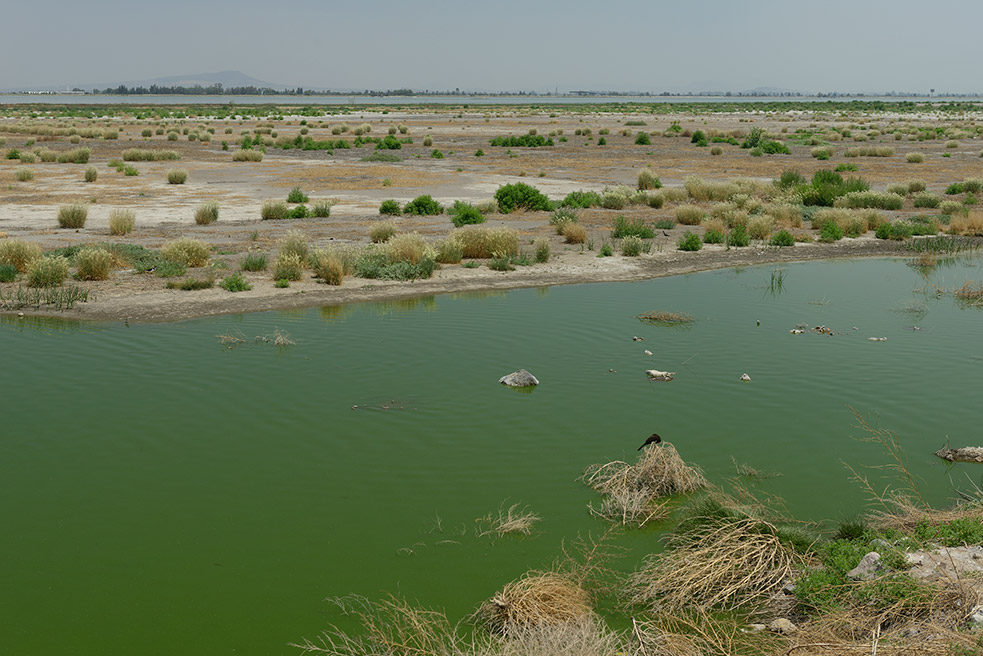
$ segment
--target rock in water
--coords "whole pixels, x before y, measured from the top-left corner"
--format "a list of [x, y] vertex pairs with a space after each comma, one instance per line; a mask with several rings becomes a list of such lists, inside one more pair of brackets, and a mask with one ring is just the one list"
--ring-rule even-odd
[[744, 382], [750, 382], [751, 380], [750, 376], [746, 373], [744, 373], [740, 376], [740, 380]]
[[540, 383], [537, 378], [524, 369], [520, 369], [499, 379], [499, 383], [512, 387], [529, 387], [536, 386]]
[[952, 462], [970, 462], [983, 463], [983, 447], [964, 447], [953, 449], [947, 447], [943, 447], [936, 452], [935, 455], [945, 460]]
[[651, 370], [646, 370], [646, 374], [650, 380], [659, 381], [672, 381], [675, 375], [675, 372], [662, 371], [653, 369]]

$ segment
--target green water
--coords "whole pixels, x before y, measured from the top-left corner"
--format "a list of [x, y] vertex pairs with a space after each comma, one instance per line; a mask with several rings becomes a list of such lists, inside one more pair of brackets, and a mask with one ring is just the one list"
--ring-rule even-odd
[[[638, 283], [602, 284], [205, 319], [170, 325], [70, 324], [5, 317], [0, 324], [0, 499], [0, 652], [14, 654], [296, 654], [288, 643], [316, 633], [334, 619], [324, 598], [356, 592], [374, 599], [390, 591], [446, 610], [455, 621], [507, 581], [553, 560], [562, 540], [605, 529], [585, 508], [597, 496], [576, 481], [587, 464], [634, 457], [641, 440], [656, 430], [717, 483], [734, 474], [734, 460], [781, 476], [760, 482], [763, 493], [781, 495], [798, 518], [837, 519], [857, 515], [866, 498], [844, 467], [884, 463], [885, 455], [874, 445], [859, 440], [850, 406], [896, 430], [932, 502], [951, 498], [951, 484], [983, 472], [965, 465], [949, 470], [931, 454], [944, 442], [977, 445], [983, 352], [980, 312], [925, 292], [927, 280], [899, 259], [788, 264], [782, 290], [768, 290], [773, 267], [720, 271]], [[475, 520], [505, 503], [523, 503], [543, 518], [534, 537], [496, 540], [475, 535]], [[931, 282], [946, 289], [983, 277], [979, 259], [962, 259], [933, 273]], [[686, 329], [648, 326], [633, 317], [649, 309], [687, 312], [696, 318]], [[496, 379], [523, 366], [543, 382], [531, 395], [502, 388]], [[659, 548], [657, 530], [623, 537], [636, 551]], [[296, 343], [284, 349], [254, 339], [280, 328]], [[840, 335], [789, 334], [798, 323], [829, 326]], [[677, 371], [672, 383], [647, 382], [647, 367]], [[219, 344], [218, 334], [240, 334], [248, 343], [231, 349]]]

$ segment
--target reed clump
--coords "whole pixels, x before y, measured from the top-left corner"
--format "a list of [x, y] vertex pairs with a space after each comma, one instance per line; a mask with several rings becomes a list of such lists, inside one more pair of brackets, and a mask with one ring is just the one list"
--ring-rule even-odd
[[590, 598], [586, 590], [571, 578], [555, 572], [539, 572], [533, 571], [508, 584], [480, 606], [473, 616], [475, 623], [494, 633], [503, 633], [543, 625], [552, 625], [583, 620], [592, 614]]
[[530, 535], [535, 524], [541, 520], [539, 516], [518, 504], [513, 504], [507, 507], [503, 504], [498, 510], [475, 520], [478, 525], [478, 536], [494, 535], [500, 537], [509, 534], [517, 534]]

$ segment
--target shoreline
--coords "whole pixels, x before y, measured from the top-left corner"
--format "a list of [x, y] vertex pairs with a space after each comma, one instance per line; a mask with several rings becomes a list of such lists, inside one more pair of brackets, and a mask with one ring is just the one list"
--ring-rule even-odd
[[[92, 299], [69, 310], [32, 309], [0, 310], [0, 314], [11, 316], [34, 316], [102, 322], [169, 323], [220, 315], [288, 310], [402, 299], [442, 294], [504, 290], [561, 285], [641, 281], [735, 267], [863, 257], [889, 257], [903, 254], [898, 242], [863, 238], [827, 244], [800, 244], [793, 248], [755, 247], [727, 250], [705, 250], [695, 253], [667, 252], [636, 258], [613, 257], [600, 260], [615, 265], [596, 272], [587, 272], [583, 267], [568, 263], [529, 266], [505, 274], [485, 269], [467, 269], [454, 265], [443, 269], [430, 279], [404, 282], [349, 279], [341, 286], [334, 287], [308, 280], [293, 284], [289, 291], [275, 289], [271, 281], [255, 281], [253, 291], [233, 293], [218, 288], [196, 291], [182, 291], [159, 288], [135, 293], [126, 285], [88, 285]], [[147, 274], [131, 274], [147, 279]]]

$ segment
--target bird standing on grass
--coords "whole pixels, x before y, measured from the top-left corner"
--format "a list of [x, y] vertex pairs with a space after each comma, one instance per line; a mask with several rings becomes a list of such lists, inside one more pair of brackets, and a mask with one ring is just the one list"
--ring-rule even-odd
[[644, 443], [640, 446], [638, 450], [640, 451], [646, 446], [650, 444], [658, 444], [662, 442], [661, 438], [658, 434], [654, 433], [649, 437], [648, 437]]

